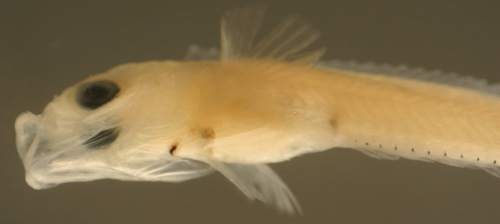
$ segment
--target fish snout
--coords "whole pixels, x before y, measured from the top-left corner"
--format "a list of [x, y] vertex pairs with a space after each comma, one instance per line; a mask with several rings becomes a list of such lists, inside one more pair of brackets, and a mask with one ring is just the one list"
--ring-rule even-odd
[[15, 123], [16, 137], [16, 143], [18, 152], [23, 162], [25, 168], [26, 176], [26, 181], [32, 188], [37, 189], [42, 189], [49, 188], [55, 186], [55, 184], [49, 184], [42, 180], [41, 176], [33, 173], [33, 169], [34, 157], [37, 152], [40, 143], [39, 128], [41, 118], [40, 115], [35, 115], [29, 112], [27, 112], [18, 116]]
[[18, 116], [15, 123], [16, 138], [16, 142], [18, 153], [24, 163], [26, 170], [30, 164], [26, 164], [32, 160], [38, 145], [38, 125], [40, 120], [39, 116], [35, 115], [30, 112], [26, 112]]

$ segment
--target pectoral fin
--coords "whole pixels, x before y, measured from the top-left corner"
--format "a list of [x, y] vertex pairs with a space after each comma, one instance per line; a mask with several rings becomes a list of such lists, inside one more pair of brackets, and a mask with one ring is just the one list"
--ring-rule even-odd
[[273, 205], [280, 210], [289, 214], [293, 214], [297, 212], [302, 215], [302, 210], [298, 202], [291, 191], [279, 177], [269, 166], [264, 164], [250, 165], [234, 164], [224, 163], [214, 160], [208, 161], [208, 163], [215, 169], [224, 175], [232, 182], [248, 197], [253, 200], [257, 199], [267, 204]]

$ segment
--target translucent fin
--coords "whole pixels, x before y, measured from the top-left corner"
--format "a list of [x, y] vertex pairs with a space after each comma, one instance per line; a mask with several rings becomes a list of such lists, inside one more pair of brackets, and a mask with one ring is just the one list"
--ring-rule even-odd
[[203, 48], [197, 45], [194, 44], [189, 47], [187, 52], [183, 60], [184, 61], [202, 61], [219, 60], [220, 58], [220, 51], [216, 48]]
[[396, 160], [400, 158], [400, 156], [389, 154], [381, 151], [375, 150], [370, 150], [359, 148], [354, 149], [358, 151], [359, 151], [368, 156], [377, 159], [381, 159]]
[[336, 60], [329, 61], [321, 61], [318, 63], [318, 67], [324, 67], [373, 74], [379, 74], [404, 78], [419, 80], [457, 87], [470, 89], [496, 95], [500, 95], [500, 84], [489, 84], [485, 79], [478, 79], [468, 76], [460, 76], [455, 73], [444, 73], [438, 70], [429, 71], [422, 68], [410, 68], [405, 65], [393, 66], [385, 64], [381, 64], [381, 65], [369, 62], [367, 63], [361, 63], [354, 61], [343, 62]]
[[155, 181], [176, 182], [180, 182], [197, 178], [212, 174], [215, 170], [207, 164], [202, 162], [191, 160], [185, 159], [175, 161], [168, 161], [166, 162], [149, 164], [136, 169], [124, 169], [120, 171], [127, 173], [133, 176], [137, 177], [142, 180]]
[[404, 153], [396, 155], [381, 151], [377, 150], [370, 150], [359, 148], [354, 149], [361, 152], [364, 154], [373, 158], [380, 159], [397, 160], [395, 159], [403, 158], [411, 160], [416, 160], [426, 162], [432, 162], [430, 163], [436, 162], [452, 166], [464, 168], [476, 169], [480, 169], [496, 177], [500, 177], [500, 167], [493, 165], [481, 163], [476, 163], [473, 161], [466, 161], [457, 159], [453, 159], [449, 157], [437, 157], [433, 154], [434, 155], [426, 155], [426, 156], [411, 154]]
[[248, 197], [253, 200], [257, 199], [267, 204], [273, 205], [279, 210], [287, 213], [291, 215], [295, 214], [295, 211], [302, 215], [302, 210], [298, 202], [292, 193], [286, 185], [268, 165], [262, 164], [253, 165], [233, 164], [224, 163], [212, 160], [207, 162], [232, 182]]
[[226, 61], [247, 56], [251, 48], [253, 41], [262, 21], [265, 11], [266, 6], [261, 4], [257, 4], [241, 8], [236, 8], [229, 11], [224, 14], [221, 20], [221, 60]]
[[500, 168], [498, 167], [488, 166], [490, 167], [480, 167], [481, 169], [494, 176], [500, 178]]
[[255, 5], [246, 7], [233, 9], [227, 12], [222, 19], [221, 33], [222, 41], [221, 61], [229, 61], [244, 58], [292, 61], [304, 64], [315, 64], [325, 52], [325, 48], [306, 53], [296, 54], [306, 48], [318, 38], [321, 33], [317, 30], [313, 29], [308, 23], [304, 22], [297, 16], [290, 16], [279, 24], [270, 34], [265, 37], [255, 46], [252, 45], [253, 41], [262, 21], [265, 9], [265, 5]]
[[[420, 158], [415, 158], [417, 160], [429, 162], [437, 162], [448, 165], [457, 167], [473, 169], [480, 169], [496, 177], [500, 177], [500, 167], [499, 167], [495, 165], [490, 165], [482, 163], [475, 163], [468, 161], [464, 161], [455, 159], [445, 158], [436, 158], [431, 157], [427, 158], [419, 157]], [[412, 159], [414, 158], [404, 156], [401, 156], [408, 159]]]

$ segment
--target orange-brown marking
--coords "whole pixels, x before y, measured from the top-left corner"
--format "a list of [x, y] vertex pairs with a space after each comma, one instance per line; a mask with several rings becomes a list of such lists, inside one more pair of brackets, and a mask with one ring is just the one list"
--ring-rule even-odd
[[334, 135], [337, 131], [337, 128], [338, 124], [337, 120], [333, 119], [330, 119], [329, 121], [329, 125], [333, 128]]
[[206, 139], [214, 139], [215, 137], [215, 133], [213, 129], [209, 128], [210, 129], [205, 129], [202, 134], [202, 137]]

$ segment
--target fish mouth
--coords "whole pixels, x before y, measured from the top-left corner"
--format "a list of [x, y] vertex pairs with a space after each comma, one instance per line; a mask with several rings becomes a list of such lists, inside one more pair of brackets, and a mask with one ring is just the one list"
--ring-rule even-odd
[[39, 115], [35, 115], [30, 112], [26, 112], [18, 116], [15, 123], [16, 139], [16, 144], [18, 153], [23, 163], [25, 170], [25, 180], [29, 186], [37, 190], [50, 188], [59, 185], [59, 182], [54, 180], [51, 176], [51, 168], [49, 168], [49, 164], [52, 159], [57, 158], [57, 156], [50, 160], [40, 159], [40, 154], [45, 150], [46, 142], [45, 144], [43, 138], [43, 133], [51, 123], [47, 121], [43, 114]]
[[121, 128], [116, 126], [103, 130], [84, 140], [79, 135], [74, 138], [68, 137], [74, 134], [61, 131], [55, 134], [58, 125], [50, 114], [35, 115], [28, 112], [19, 115], [15, 122], [16, 140], [17, 149], [24, 166], [26, 182], [31, 187], [37, 190], [54, 187], [62, 183], [73, 182], [83, 182], [107, 178], [131, 181], [138, 181], [142, 180], [155, 181], [178, 182], [204, 176], [215, 171], [207, 164], [199, 161], [179, 159], [165, 159], [162, 153], [157, 154], [145, 153], [139, 150], [132, 151], [132, 159], [109, 163], [103, 155], [106, 149], [105, 147], [115, 141], [120, 133]]
[[56, 184], [45, 183], [34, 176], [31, 170], [32, 170], [33, 162], [34, 157], [40, 144], [39, 127], [41, 119], [41, 115], [35, 115], [29, 112], [27, 112], [18, 116], [15, 123], [16, 139], [16, 144], [19, 155], [22, 161], [25, 168], [26, 176], [26, 181], [28, 185], [35, 189], [43, 189], [52, 187], [58, 185]]
[[57, 186], [59, 184], [50, 183], [46, 183], [35, 178], [30, 172], [26, 172], [26, 176], [25, 178], [28, 185], [34, 189], [38, 190], [50, 188]]
[[29, 112], [22, 114], [18, 116], [15, 123], [16, 137], [16, 144], [18, 152], [24, 164], [25, 168], [30, 168], [26, 166], [31, 163], [26, 163], [33, 159], [34, 154], [38, 146], [39, 141], [38, 132], [38, 128], [40, 120], [40, 115], [35, 115]]

